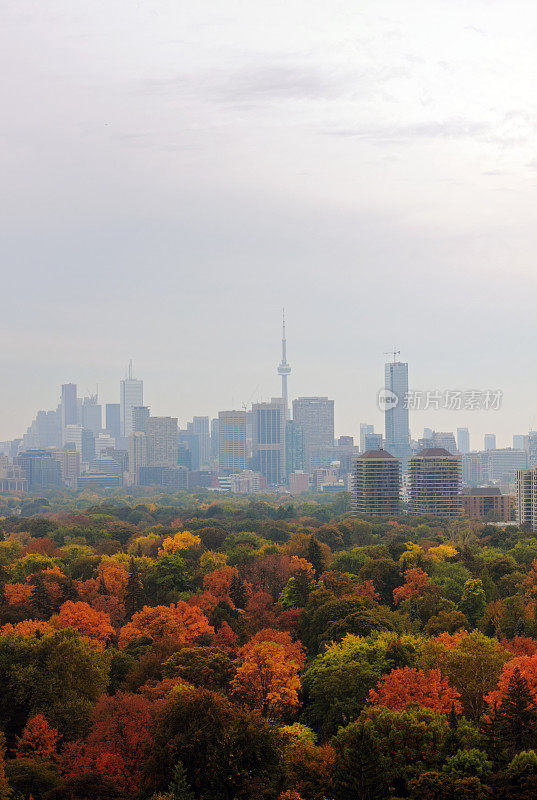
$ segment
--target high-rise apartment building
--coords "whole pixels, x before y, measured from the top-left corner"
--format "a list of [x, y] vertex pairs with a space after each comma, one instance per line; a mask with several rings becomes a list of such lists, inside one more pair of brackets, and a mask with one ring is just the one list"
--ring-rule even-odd
[[246, 411], [231, 410], [219, 412], [218, 420], [219, 442], [219, 475], [226, 475], [236, 474], [245, 470], [247, 465], [246, 442]]
[[332, 451], [334, 444], [334, 401], [324, 397], [301, 397], [293, 401], [293, 421], [303, 428], [305, 445], [305, 471], [312, 475], [314, 469], [329, 466], [332, 459]]
[[129, 453], [128, 458], [130, 479], [132, 483], [138, 483], [139, 468], [148, 466], [148, 459], [147, 436], [144, 432], [133, 432], [129, 438]]
[[518, 525], [533, 532], [537, 531], [537, 467], [533, 467], [528, 469], [522, 469], [517, 471], [516, 480], [516, 515]]
[[177, 418], [167, 417], [154, 417], [150, 416], [147, 421], [146, 428], [148, 455], [148, 466], [178, 466], [178, 425]]
[[120, 411], [121, 433], [122, 437], [128, 437], [133, 432], [132, 409], [138, 406], [143, 406], [143, 381], [132, 377], [132, 360], [129, 365], [128, 377], [120, 382]]
[[368, 451], [360, 455], [354, 460], [352, 476], [352, 498], [351, 505], [353, 513], [358, 514], [389, 515], [400, 515], [401, 475], [401, 461], [383, 449]]
[[461, 427], [457, 429], [457, 447], [458, 451], [462, 454], [466, 454], [470, 452], [470, 438], [469, 431], [467, 427]]
[[453, 455], [443, 448], [429, 448], [410, 458], [410, 512], [417, 515], [430, 515], [442, 517], [456, 517], [461, 515], [461, 461], [459, 456]]
[[403, 471], [406, 471], [410, 450], [409, 414], [407, 401], [408, 389], [408, 363], [396, 361], [394, 352], [394, 361], [385, 364], [385, 387], [391, 394], [387, 395], [391, 402], [386, 403], [385, 414], [385, 449], [394, 456], [401, 459]]
[[285, 482], [286, 474], [286, 457], [285, 436], [286, 410], [284, 398], [272, 398], [271, 402], [253, 404], [252, 408], [253, 416], [253, 454], [254, 468], [265, 478], [267, 485], [279, 485]]
[[488, 451], [489, 450], [496, 450], [496, 434], [489, 433], [484, 435], [484, 450]]
[[106, 404], [105, 413], [106, 430], [115, 440], [121, 436], [121, 423], [120, 404], [113, 403], [111, 404]]

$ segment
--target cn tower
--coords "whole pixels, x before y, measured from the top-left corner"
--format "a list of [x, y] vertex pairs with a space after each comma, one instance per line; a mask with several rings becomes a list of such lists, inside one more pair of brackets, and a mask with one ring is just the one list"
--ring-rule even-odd
[[284, 403], [286, 418], [288, 415], [288, 398], [287, 377], [291, 372], [291, 368], [286, 359], [286, 341], [285, 318], [285, 310], [283, 310], [282, 346], [282, 358], [278, 368], [278, 373], [281, 377], [282, 381], [282, 398], [284, 399]]

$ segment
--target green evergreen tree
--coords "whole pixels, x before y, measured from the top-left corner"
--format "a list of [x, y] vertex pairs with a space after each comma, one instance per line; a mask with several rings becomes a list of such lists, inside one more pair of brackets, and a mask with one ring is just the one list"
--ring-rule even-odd
[[537, 730], [537, 709], [527, 681], [517, 666], [509, 682], [507, 692], [498, 709], [501, 737], [511, 757], [523, 750], [530, 750], [535, 743]]
[[307, 559], [312, 565], [314, 569], [316, 580], [324, 569], [321, 546], [314, 535], [312, 535], [309, 541], [307, 555]]
[[42, 615], [43, 619], [48, 619], [54, 612], [53, 604], [45, 586], [42, 575], [39, 572], [33, 579], [34, 590], [31, 602], [34, 608]]
[[131, 619], [133, 615], [143, 607], [144, 601], [144, 593], [143, 588], [134, 559], [131, 559], [130, 564], [129, 575], [126, 589], [125, 600], [126, 619]]
[[168, 794], [175, 800], [196, 800], [187, 779], [184, 767], [180, 760], [175, 767], [173, 778], [168, 788]]
[[229, 595], [236, 608], [244, 609], [247, 602], [247, 594], [245, 588], [244, 583], [237, 574], [234, 574], [230, 586]]

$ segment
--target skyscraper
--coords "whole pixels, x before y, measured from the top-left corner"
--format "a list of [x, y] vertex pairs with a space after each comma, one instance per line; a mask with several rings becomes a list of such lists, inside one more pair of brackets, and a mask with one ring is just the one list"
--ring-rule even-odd
[[451, 454], [443, 448], [431, 448], [423, 450], [417, 455], [410, 458], [410, 509], [412, 514], [423, 515], [432, 515], [442, 517], [456, 517], [461, 515], [461, 462], [460, 457]]
[[257, 403], [252, 405], [253, 419], [253, 450], [254, 468], [262, 474], [269, 486], [282, 484], [285, 480], [286, 475], [285, 458], [286, 454], [285, 445], [285, 434], [286, 412], [285, 398], [272, 398], [271, 403]]
[[177, 418], [167, 417], [154, 417], [150, 416], [147, 420], [146, 427], [148, 462], [148, 466], [178, 466], [178, 429]]
[[334, 401], [324, 397], [301, 397], [293, 401], [293, 420], [304, 430], [305, 450], [305, 471], [311, 474], [315, 468], [328, 467], [332, 459], [334, 440]]
[[198, 443], [199, 467], [206, 467], [209, 465], [210, 457], [210, 449], [211, 441], [209, 421], [209, 416], [194, 416], [191, 424], [189, 422], [187, 428], [191, 428], [191, 432], [198, 437]]
[[120, 404], [121, 436], [128, 437], [133, 431], [132, 412], [132, 408], [136, 406], [143, 406], [143, 381], [132, 378], [132, 360], [129, 365], [128, 377], [120, 382]]
[[527, 436], [520, 434], [513, 434], [513, 449], [522, 450], [526, 449], [527, 440]]
[[106, 430], [111, 436], [117, 439], [121, 436], [121, 424], [120, 403], [115, 403], [111, 404], [106, 404]]
[[285, 318], [285, 310], [283, 313], [282, 338], [282, 358], [278, 368], [278, 373], [281, 377], [282, 381], [282, 397], [284, 401], [285, 413], [286, 419], [288, 416], [288, 395], [287, 378], [291, 372], [291, 368], [286, 359], [286, 341]]
[[466, 454], [470, 452], [470, 438], [469, 431], [467, 427], [463, 427], [461, 428], [457, 428], [457, 447], [458, 451], [462, 454]]
[[68, 425], [65, 430], [64, 435], [64, 440], [66, 445], [72, 445], [80, 453], [82, 462], [89, 464], [92, 462], [95, 456], [95, 440], [93, 432], [85, 428], [81, 425]]
[[352, 512], [358, 514], [391, 515], [400, 515], [401, 467], [400, 461], [385, 450], [380, 449], [365, 452], [354, 460], [352, 476]]
[[286, 470], [288, 476], [295, 472], [303, 472], [305, 465], [305, 438], [303, 429], [295, 420], [287, 420], [286, 425], [285, 439], [286, 451]]
[[150, 416], [150, 408], [147, 406], [134, 406], [131, 411], [132, 419], [133, 432], [141, 432], [145, 433], [147, 428], [147, 422]]
[[148, 466], [147, 441], [147, 437], [145, 433], [141, 432], [133, 432], [129, 438], [129, 471], [131, 483], [138, 483], [139, 475], [139, 468]]
[[484, 447], [485, 451], [492, 450], [496, 450], [496, 434], [489, 433], [484, 435]]
[[406, 470], [410, 453], [410, 439], [408, 407], [406, 401], [408, 390], [408, 363], [395, 361], [398, 352], [394, 352], [394, 362], [385, 363], [385, 389], [392, 393], [394, 402], [387, 404], [385, 411], [385, 449], [394, 456], [401, 459], [403, 470]]
[[360, 452], [363, 453], [368, 449], [365, 444], [365, 438], [366, 436], [374, 433], [374, 425], [366, 423], [360, 423]]
[[210, 452], [211, 458], [218, 458], [219, 440], [219, 418], [215, 418], [211, 420], [211, 425], [210, 448]]
[[247, 462], [246, 449], [246, 411], [231, 410], [219, 412], [219, 423], [218, 427], [219, 435], [219, 474], [224, 476], [241, 472], [246, 469]]
[[93, 395], [84, 398], [82, 405], [82, 416], [81, 423], [84, 428], [91, 430], [94, 435], [98, 434], [102, 428], [102, 408], [98, 401], [97, 395]]
[[61, 417], [62, 441], [65, 441], [64, 434], [65, 430], [68, 425], [78, 425], [78, 414], [77, 389], [76, 384], [70, 383], [62, 385], [61, 402]]

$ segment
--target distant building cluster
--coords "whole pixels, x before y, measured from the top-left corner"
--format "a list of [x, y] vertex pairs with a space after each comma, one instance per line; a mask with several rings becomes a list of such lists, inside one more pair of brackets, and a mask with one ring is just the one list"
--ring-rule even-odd
[[213, 417], [196, 415], [182, 427], [175, 416], [152, 416], [150, 407], [144, 404], [144, 382], [133, 375], [132, 362], [119, 385], [119, 402], [100, 404], [97, 394], [80, 398], [75, 383], [64, 383], [56, 410], [39, 411], [22, 438], [0, 443], [0, 491], [6, 493], [45, 492], [66, 487], [76, 490], [128, 486], [156, 487], [194, 491], [201, 488], [233, 493], [287, 492], [292, 496], [308, 492], [351, 491], [353, 511], [358, 514], [395, 515], [404, 512], [455, 518], [461, 514], [492, 521], [517, 521], [537, 531], [537, 431], [513, 436], [513, 447], [498, 449], [494, 432], [485, 435], [482, 450], [471, 449], [469, 429], [461, 426], [454, 432], [424, 428], [422, 438], [412, 439], [410, 432], [408, 394], [408, 363], [399, 361], [397, 350], [385, 365], [384, 434], [375, 430], [373, 424], [361, 423], [357, 442], [352, 435], [335, 437], [333, 400], [323, 395], [288, 399], [288, 379], [291, 373], [287, 352], [284, 318], [282, 340], [282, 356], [277, 372], [281, 379], [281, 396], [246, 407], [223, 410]]

